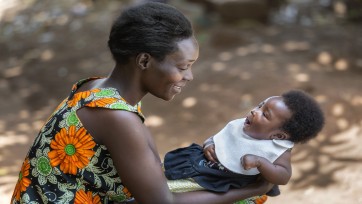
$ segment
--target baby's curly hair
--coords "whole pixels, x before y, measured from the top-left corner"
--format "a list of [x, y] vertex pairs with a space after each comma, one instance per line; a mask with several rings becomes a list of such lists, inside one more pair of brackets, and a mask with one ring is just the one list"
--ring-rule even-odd
[[317, 135], [322, 129], [324, 125], [324, 114], [316, 100], [309, 95], [305, 92], [300, 90], [292, 90], [282, 94], [283, 100], [286, 105], [292, 113], [291, 118], [283, 124], [282, 129], [290, 134], [290, 140], [295, 143], [304, 143], [317, 136]]

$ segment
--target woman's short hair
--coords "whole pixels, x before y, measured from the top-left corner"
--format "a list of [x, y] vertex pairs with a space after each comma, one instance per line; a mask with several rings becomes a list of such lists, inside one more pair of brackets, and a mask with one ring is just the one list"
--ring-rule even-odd
[[127, 63], [130, 57], [143, 52], [149, 54], [157, 60], [162, 61], [165, 57], [167, 55], [177, 50], [177, 42], [193, 36], [193, 31], [190, 21], [178, 10], [170, 5], [154, 2], [150, 2], [131, 7], [123, 11], [114, 23], [111, 29], [108, 42], [108, 46], [113, 56], [114, 60], [118, 63]]

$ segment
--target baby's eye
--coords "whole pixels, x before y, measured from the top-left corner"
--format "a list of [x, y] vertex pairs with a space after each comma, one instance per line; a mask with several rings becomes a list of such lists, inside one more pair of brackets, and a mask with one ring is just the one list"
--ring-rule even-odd
[[263, 114], [263, 118], [264, 117], [268, 120], [270, 120], [271, 119], [268, 111], [261, 113]]

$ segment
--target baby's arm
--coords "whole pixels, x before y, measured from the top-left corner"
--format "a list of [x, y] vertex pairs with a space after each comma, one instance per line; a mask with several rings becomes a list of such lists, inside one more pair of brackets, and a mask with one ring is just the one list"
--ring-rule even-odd
[[205, 156], [207, 160], [214, 162], [217, 162], [218, 161], [217, 158], [215, 151], [215, 147], [213, 139], [213, 137], [208, 138], [204, 143], [203, 146], [203, 151]]
[[288, 182], [291, 177], [292, 170], [291, 165], [291, 151], [289, 150], [284, 153], [273, 163], [272, 163], [266, 159], [265, 158], [254, 155], [248, 154], [242, 157], [242, 164], [245, 170], [256, 167], [261, 174], [267, 181], [277, 185], [284, 185], [288, 183]]

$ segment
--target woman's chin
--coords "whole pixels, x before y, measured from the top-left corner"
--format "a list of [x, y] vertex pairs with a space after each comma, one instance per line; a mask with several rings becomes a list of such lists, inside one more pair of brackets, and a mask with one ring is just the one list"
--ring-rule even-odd
[[161, 96], [153, 95], [165, 101], [170, 101], [174, 99], [172, 98], [174, 98], [176, 94], [172, 94], [174, 95]]

